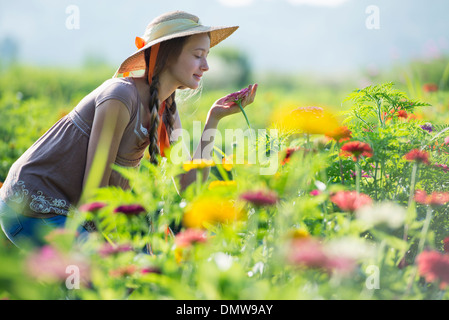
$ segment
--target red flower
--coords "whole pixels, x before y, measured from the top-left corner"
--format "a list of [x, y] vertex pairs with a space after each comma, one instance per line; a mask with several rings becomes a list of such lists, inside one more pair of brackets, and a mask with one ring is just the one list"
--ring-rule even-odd
[[358, 193], [355, 191], [340, 191], [331, 196], [330, 200], [335, 204], [341, 209], [345, 211], [353, 212], [365, 205], [369, 205], [372, 203], [372, 199], [367, 195], [362, 193]]
[[205, 232], [201, 230], [190, 228], [177, 234], [175, 238], [175, 244], [179, 247], [188, 247], [194, 244], [199, 243], [203, 243], [207, 240]]
[[281, 165], [284, 165], [289, 162], [291, 157], [294, 153], [300, 149], [299, 147], [290, 147], [286, 149], [286, 151], [285, 156], [281, 163]]
[[439, 90], [438, 85], [437, 85], [433, 83], [426, 83], [428, 84], [424, 84], [423, 87], [424, 92], [435, 92]]
[[408, 117], [408, 115], [406, 111], [404, 110], [399, 110], [397, 113], [397, 117], [400, 118], [407, 119]]
[[417, 259], [418, 271], [420, 275], [424, 277], [427, 282], [440, 282], [440, 288], [443, 289], [449, 284], [449, 256], [445, 254], [442, 254], [436, 251], [424, 251], [418, 255]]
[[341, 126], [343, 127], [338, 127], [338, 128], [332, 131], [325, 134], [325, 136], [338, 142], [340, 142], [348, 140], [351, 138], [352, 132], [345, 126]]
[[122, 213], [126, 215], [137, 215], [141, 213], [146, 211], [145, 208], [140, 205], [136, 204], [132, 204], [130, 205], [124, 205], [117, 207], [114, 211], [114, 213]]
[[443, 240], [443, 248], [445, 253], [449, 253], [449, 237], [445, 237]]
[[264, 191], [260, 190], [258, 191], [248, 191], [242, 194], [241, 198], [251, 203], [256, 206], [265, 206], [274, 205], [278, 201], [278, 197], [275, 191]]
[[353, 141], [345, 144], [341, 147], [343, 157], [344, 156], [352, 156], [354, 161], [358, 161], [361, 156], [364, 156], [369, 157], [373, 156], [373, 151], [369, 144], [363, 142], [357, 141]]
[[419, 163], [429, 164], [429, 155], [426, 151], [422, 151], [418, 149], [413, 149], [404, 156], [405, 159], [409, 161], [415, 161]]
[[433, 206], [441, 206], [449, 202], [449, 193], [445, 192], [433, 192], [432, 194], [428, 195], [425, 191], [421, 190], [417, 190], [415, 193], [415, 201], [422, 204]]

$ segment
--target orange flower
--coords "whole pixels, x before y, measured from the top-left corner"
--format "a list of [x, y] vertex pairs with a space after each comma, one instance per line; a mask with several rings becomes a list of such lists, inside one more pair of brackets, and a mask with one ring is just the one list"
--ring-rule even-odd
[[352, 132], [345, 126], [341, 126], [336, 129], [325, 134], [326, 136], [327, 137], [336, 141], [339, 142], [345, 141], [350, 139], [352, 134]]

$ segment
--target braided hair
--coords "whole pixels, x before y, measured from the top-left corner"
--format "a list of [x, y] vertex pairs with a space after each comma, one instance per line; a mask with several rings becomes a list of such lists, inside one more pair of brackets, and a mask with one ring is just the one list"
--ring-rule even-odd
[[[173, 62], [177, 59], [181, 52], [187, 37], [181, 37], [161, 42], [157, 58], [155, 68], [150, 86], [150, 93], [149, 108], [150, 114], [149, 137], [150, 141], [148, 149], [150, 160], [150, 162], [156, 165], [158, 164], [157, 158], [160, 154], [158, 142], [159, 114], [159, 97], [158, 92], [160, 83], [159, 82], [159, 76], [169, 62]], [[175, 92], [165, 101], [166, 105], [162, 119], [166, 127], [168, 136], [170, 137], [173, 130], [173, 126], [175, 121], [174, 115], [175, 116], [177, 108], [175, 100]], [[144, 78], [148, 79], [148, 71], [151, 52], [151, 47], [145, 50], [146, 73]]]

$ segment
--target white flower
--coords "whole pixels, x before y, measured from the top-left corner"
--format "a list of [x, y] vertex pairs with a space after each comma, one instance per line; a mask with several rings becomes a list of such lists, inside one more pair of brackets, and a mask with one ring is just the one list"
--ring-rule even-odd
[[384, 224], [393, 229], [395, 229], [403, 225], [405, 219], [406, 213], [406, 209], [401, 206], [391, 202], [381, 202], [383, 203], [376, 204], [372, 206], [365, 206], [356, 211], [356, 217], [361, 221], [366, 223], [370, 226], [374, 226]]

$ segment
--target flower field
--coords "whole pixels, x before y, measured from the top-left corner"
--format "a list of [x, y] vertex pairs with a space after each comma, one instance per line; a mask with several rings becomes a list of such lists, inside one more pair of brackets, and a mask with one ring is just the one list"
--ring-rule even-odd
[[[214, 161], [175, 162], [170, 156], [155, 167], [146, 158], [139, 169], [115, 168], [131, 181], [132, 191], [109, 188], [91, 190], [83, 203], [73, 209], [71, 223], [63, 230], [53, 231], [45, 237], [49, 244], [38, 250], [22, 252], [11, 246], [2, 235], [0, 250], [0, 299], [64, 299], [283, 300], [320, 299], [385, 300], [448, 299], [449, 271], [448, 162], [449, 144], [449, 94], [441, 86], [428, 84], [417, 78], [413, 84], [383, 81], [345, 91], [329, 88], [324, 102], [315, 96], [316, 105], [294, 91], [261, 86], [255, 101], [241, 113], [223, 121], [218, 129], [232, 128], [252, 131], [243, 144], [224, 140], [215, 145]], [[0, 109], [0, 180], [4, 179], [12, 162], [55, 121], [66, 113], [86, 94], [109, 76], [109, 70], [88, 74], [81, 83], [77, 74], [19, 68], [1, 76]], [[205, 90], [199, 101], [180, 109], [185, 130], [192, 131], [192, 119], [203, 120], [212, 101], [228, 93]], [[172, 177], [196, 169], [197, 180], [182, 193], [176, 189]], [[82, 240], [76, 237], [76, 229], [86, 221], [95, 225], [97, 230]], [[202, 173], [210, 169], [209, 180], [202, 181]]]

